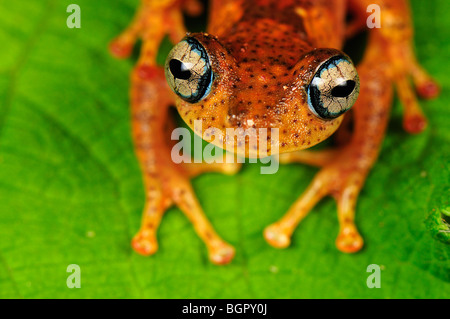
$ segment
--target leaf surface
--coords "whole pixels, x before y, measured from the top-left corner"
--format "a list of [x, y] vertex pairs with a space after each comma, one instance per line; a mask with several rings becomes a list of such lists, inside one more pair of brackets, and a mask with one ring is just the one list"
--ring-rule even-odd
[[[356, 221], [367, 244], [360, 253], [349, 255], [338, 252], [333, 244], [338, 231], [335, 203], [330, 199], [323, 200], [299, 226], [288, 249], [277, 250], [267, 245], [262, 236], [264, 227], [281, 217], [310, 182], [317, 170], [303, 165], [284, 165], [275, 175], [259, 175], [259, 165], [247, 164], [237, 176], [206, 174], [192, 181], [200, 202], [219, 234], [236, 247], [237, 256], [229, 266], [219, 267], [208, 263], [205, 247], [196, 235], [191, 225], [178, 209], [170, 209], [165, 216], [158, 234], [161, 249], [154, 257], [142, 257], [131, 251], [130, 240], [139, 226], [144, 200], [143, 186], [130, 135], [128, 99], [129, 75], [133, 60], [117, 61], [108, 54], [106, 44], [130, 22], [137, 1], [77, 1], [81, 8], [82, 29], [68, 29], [66, 25], [68, 1], [4, 1], [0, 2], [0, 104], [0, 298], [376, 298], [450, 298], [450, 246], [435, 236], [440, 222], [430, 215], [449, 206], [449, 175], [450, 61], [450, 9], [448, 0], [413, 1], [418, 59], [443, 87], [439, 99], [420, 102], [429, 118], [429, 127], [423, 134], [410, 136], [401, 129], [400, 105], [396, 102], [379, 160], [370, 174], [358, 201]], [[371, 263], [382, 266], [380, 290], [366, 287], [367, 268]], [[69, 289], [66, 285], [68, 264], [78, 264], [81, 268], [81, 289]]]

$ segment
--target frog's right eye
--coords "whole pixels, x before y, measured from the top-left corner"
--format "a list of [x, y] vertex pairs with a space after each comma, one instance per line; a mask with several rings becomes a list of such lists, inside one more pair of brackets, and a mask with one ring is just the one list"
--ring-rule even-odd
[[210, 92], [213, 80], [213, 74], [208, 54], [206, 50], [196, 38], [187, 37], [175, 46], [168, 55], [165, 66], [165, 71], [166, 79], [171, 89], [180, 97], [184, 100], [191, 103], [195, 103], [206, 97]]

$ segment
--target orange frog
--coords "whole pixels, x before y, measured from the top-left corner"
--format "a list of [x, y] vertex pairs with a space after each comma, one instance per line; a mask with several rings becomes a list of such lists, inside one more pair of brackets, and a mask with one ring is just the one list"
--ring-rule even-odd
[[[426, 120], [418, 104], [409, 78], [422, 98], [432, 98], [438, 94], [439, 88], [416, 61], [412, 47], [412, 24], [407, 0], [211, 0], [208, 33], [186, 33], [183, 21], [183, 12], [195, 16], [202, 12], [202, 4], [196, 0], [143, 0], [131, 26], [111, 43], [110, 48], [114, 56], [128, 57], [138, 36], [143, 42], [139, 60], [131, 75], [131, 112], [133, 137], [145, 184], [146, 199], [141, 228], [131, 243], [135, 250], [144, 255], [154, 254], [158, 248], [156, 236], [158, 226], [165, 211], [174, 204], [184, 212], [207, 247], [210, 260], [216, 264], [227, 264], [234, 257], [234, 248], [219, 237], [206, 217], [192, 189], [190, 178], [204, 172], [236, 173], [239, 169], [239, 163], [173, 163], [171, 156], [172, 143], [170, 136], [174, 124], [167, 110], [175, 104], [183, 120], [194, 130], [193, 121], [201, 120], [205, 129], [213, 127], [224, 134], [226, 129], [273, 128], [280, 129], [277, 145], [280, 163], [300, 162], [322, 167], [311, 183], [285, 216], [265, 229], [264, 236], [269, 244], [278, 248], [288, 247], [295, 228], [320, 199], [328, 195], [336, 199], [340, 229], [335, 245], [340, 251], [351, 253], [362, 249], [363, 241], [354, 223], [355, 207], [358, 195], [369, 171], [377, 158], [386, 129], [395, 86], [404, 109], [404, 129], [411, 133], [420, 133], [426, 126]], [[361, 63], [355, 68], [350, 58], [341, 51], [345, 39], [367, 27], [369, 5], [378, 5], [380, 26], [369, 29], [368, 43]], [[353, 131], [343, 124], [336, 134], [341, 142], [338, 147], [319, 151], [304, 150], [326, 139], [339, 128], [351, 107], [353, 112], [344, 121], [353, 121]], [[175, 44], [164, 67], [156, 65], [156, 55], [162, 40], [167, 34]], [[261, 151], [258, 144], [252, 155]], [[274, 143], [267, 148], [270, 155]], [[354, 18], [347, 22], [349, 12]]]

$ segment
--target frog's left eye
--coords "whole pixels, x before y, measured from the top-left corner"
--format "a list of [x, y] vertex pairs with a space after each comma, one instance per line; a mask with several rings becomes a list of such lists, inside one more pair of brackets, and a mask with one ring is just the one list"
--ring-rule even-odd
[[195, 103], [206, 97], [209, 94], [213, 80], [213, 73], [211, 69], [210, 59], [206, 50], [195, 38], [188, 37], [183, 40], [172, 49], [167, 58], [165, 66], [165, 71], [166, 79], [171, 89], [184, 100], [191, 103]]
[[338, 117], [350, 109], [356, 101], [359, 93], [359, 78], [356, 69], [350, 60], [344, 56], [334, 56], [323, 63], [317, 71], [307, 89], [308, 97], [308, 104], [312, 112], [324, 119], [333, 119]]

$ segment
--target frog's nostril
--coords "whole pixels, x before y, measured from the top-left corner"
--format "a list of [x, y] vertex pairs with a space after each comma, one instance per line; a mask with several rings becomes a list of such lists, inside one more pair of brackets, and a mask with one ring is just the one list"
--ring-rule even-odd
[[331, 94], [335, 97], [346, 97], [350, 95], [353, 91], [356, 85], [356, 82], [352, 80], [347, 80], [336, 86], [332, 89]]

